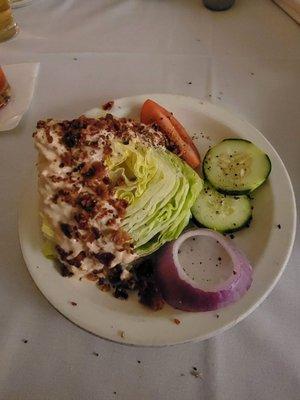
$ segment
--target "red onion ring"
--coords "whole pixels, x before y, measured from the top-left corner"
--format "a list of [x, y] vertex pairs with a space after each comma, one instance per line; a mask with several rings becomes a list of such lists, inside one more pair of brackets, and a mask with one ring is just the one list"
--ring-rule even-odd
[[[252, 282], [252, 268], [249, 262], [243, 253], [230, 241], [221, 234], [212, 230], [206, 229], [188, 230], [180, 236], [177, 240], [169, 243], [159, 252], [155, 274], [157, 282], [165, 301], [174, 308], [186, 311], [209, 311], [218, 309], [236, 301], [241, 298], [250, 287]], [[205, 236], [210, 237], [219, 242], [231, 258], [233, 265], [233, 274], [225, 281], [221, 284], [216, 285], [209, 291], [204, 290], [185, 273], [179, 261], [178, 252], [180, 247], [185, 240], [195, 236]]]

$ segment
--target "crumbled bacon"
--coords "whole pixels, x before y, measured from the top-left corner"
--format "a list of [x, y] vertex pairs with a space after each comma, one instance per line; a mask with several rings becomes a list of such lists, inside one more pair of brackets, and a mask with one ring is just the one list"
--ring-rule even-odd
[[69, 264], [75, 266], [77, 268], [79, 268], [80, 267], [83, 260], [86, 256], [86, 253], [83, 251], [81, 251], [78, 255], [71, 259], [69, 259], [67, 260]]
[[101, 234], [99, 229], [95, 227], [92, 227], [91, 229], [94, 236], [95, 241], [96, 240], [100, 238]]
[[91, 281], [98, 281], [98, 279], [99, 279], [97, 275], [92, 272], [90, 274], [89, 272], [86, 276], [85, 274], [85, 278]]
[[64, 121], [60, 124], [60, 128], [61, 126], [63, 136], [62, 139], [63, 144], [69, 149], [71, 149], [79, 145], [81, 141], [82, 137], [82, 129], [86, 128], [87, 125], [84, 120], [80, 119], [74, 119], [76, 120], [68, 121]]
[[106, 292], [110, 291], [111, 286], [110, 285], [110, 284], [106, 278], [104, 277], [100, 277], [97, 284], [98, 284], [99, 287], [101, 291]]
[[77, 204], [83, 209], [88, 212], [92, 212], [93, 211], [95, 207], [97, 202], [96, 200], [91, 194], [87, 193], [82, 193], [84, 194], [80, 194], [77, 199]]
[[114, 105], [114, 101], [112, 100], [113, 101], [108, 101], [108, 102], [102, 105], [102, 109], [106, 111], [110, 110], [113, 106]]
[[124, 217], [126, 213], [126, 209], [128, 205], [128, 203], [126, 200], [122, 199], [110, 199], [110, 204], [115, 208], [117, 212], [119, 217], [122, 218]]
[[64, 261], [68, 258], [67, 257], [72, 253], [70, 252], [66, 252], [61, 246], [57, 245], [56, 244], [55, 248], [60, 257], [61, 260]]
[[60, 176], [53, 175], [51, 176], [50, 177], [51, 181], [55, 183], [56, 183], [60, 182], [64, 180], [64, 178]]
[[67, 152], [63, 154], [61, 158], [62, 162], [65, 166], [71, 166], [73, 161], [73, 158], [71, 153]]
[[[48, 142], [58, 138], [58, 144], [50, 147], [56, 153], [56, 161], [60, 173], [47, 175], [48, 182], [56, 182], [58, 187], [55, 193], [54, 185], [50, 185], [53, 190], [49, 198], [59, 207], [63, 207], [62, 201], [73, 207], [69, 220], [64, 218], [59, 227], [67, 239], [80, 239], [83, 249], [78, 255], [74, 257], [76, 253], [68, 252], [61, 247], [56, 248], [60, 260], [65, 266], [66, 271], [75, 267], [80, 268], [81, 264], [85, 258], [93, 257], [95, 263], [99, 262], [110, 266], [112, 262], [111, 256], [117, 252], [125, 252], [129, 254], [134, 254], [134, 244], [129, 234], [120, 229], [119, 220], [126, 215], [127, 201], [115, 198], [116, 187], [124, 185], [125, 181], [123, 176], [116, 181], [110, 179], [104, 161], [112, 154], [111, 140], [113, 136], [126, 145], [134, 137], [138, 136], [146, 144], [165, 146], [166, 140], [163, 134], [159, 130], [155, 131], [150, 127], [128, 119], [122, 118], [118, 119], [109, 114], [104, 117], [97, 119], [83, 117], [70, 121], [56, 122], [52, 120], [38, 122], [35, 140], [44, 143], [46, 137]], [[104, 249], [109, 240], [114, 248], [112, 253], [105, 253]], [[96, 256], [89, 252], [96, 247]]]
[[112, 154], [112, 150], [110, 145], [108, 144], [104, 146], [103, 151], [104, 156], [108, 156]]
[[97, 185], [96, 190], [97, 195], [101, 198], [100, 199], [104, 201], [108, 199], [109, 197], [109, 190], [107, 186], [107, 185], [100, 183], [101, 184]]
[[52, 143], [53, 142], [53, 138], [51, 134], [50, 133], [50, 129], [47, 125], [44, 129], [45, 131], [45, 133], [48, 143]]
[[75, 167], [73, 168], [73, 172], [77, 172], [82, 170], [85, 165], [85, 164], [86, 163], [82, 162], [80, 163]]
[[109, 252], [100, 252], [96, 254], [95, 255], [95, 256], [99, 262], [105, 266], [105, 267], [109, 267], [111, 264], [115, 257], [115, 255]]
[[62, 231], [66, 237], [71, 238], [72, 236], [72, 227], [68, 224], [64, 223], [60, 223], [60, 227]]
[[109, 185], [111, 182], [110, 178], [107, 176], [105, 176], [102, 180], [102, 181], [105, 185]]
[[87, 228], [88, 222], [89, 217], [87, 213], [83, 212], [79, 212], [81, 213], [76, 213], [74, 216], [75, 221], [78, 223], [78, 228], [83, 230]]
[[81, 172], [84, 177], [85, 178], [90, 179], [96, 177], [101, 177], [104, 175], [105, 171], [105, 166], [100, 162], [94, 162], [91, 164], [87, 164], [82, 168]]
[[128, 242], [131, 241], [131, 237], [130, 236], [127, 232], [121, 229], [120, 229], [116, 231], [112, 231], [112, 238], [113, 242], [117, 244], [118, 245], [123, 245]]
[[60, 189], [59, 189], [52, 198], [52, 201], [55, 203], [57, 203], [58, 199], [61, 199], [61, 201], [72, 204], [73, 200], [71, 192], [66, 190]]
[[62, 264], [60, 264], [61, 275], [64, 277], [70, 277], [74, 275], [73, 272], [68, 269], [66, 265]]
[[45, 120], [39, 120], [37, 123], [36, 128], [39, 129], [43, 129], [47, 124]]
[[123, 186], [125, 183], [125, 178], [122, 176], [120, 176], [116, 181], [116, 186]]

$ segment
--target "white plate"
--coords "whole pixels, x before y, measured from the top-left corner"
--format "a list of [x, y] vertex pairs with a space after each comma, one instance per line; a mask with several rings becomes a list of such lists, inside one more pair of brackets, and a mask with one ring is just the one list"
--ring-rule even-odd
[[[250, 289], [241, 300], [217, 312], [191, 313], [178, 311], [167, 306], [161, 311], [153, 312], [139, 304], [133, 295], [128, 301], [117, 300], [111, 294], [102, 292], [92, 283], [83, 280], [80, 282], [72, 278], [63, 278], [53, 266], [52, 262], [44, 258], [41, 252], [41, 239], [38, 215], [38, 204], [36, 190], [36, 180], [32, 180], [24, 197], [19, 220], [19, 233], [22, 250], [29, 272], [39, 289], [54, 307], [75, 324], [103, 338], [128, 344], [152, 346], [159, 346], [201, 340], [211, 337], [232, 326], [252, 312], [269, 294], [281, 275], [290, 255], [295, 235], [296, 217], [295, 199], [289, 176], [279, 156], [267, 140], [252, 126], [220, 108], [207, 102], [182, 96], [161, 94], [123, 98], [115, 101], [113, 112], [138, 117], [141, 104], [148, 98], [155, 100], [173, 112], [192, 135], [199, 134], [195, 141], [203, 156], [210, 145], [215, 143], [226, 137], [239, 137], [251, 140], [268, 154], [272, 163], [272, 172], [267, 183], [255, 193], [254, 208], [254, 219], [250, 228], [235, 234], [235, 242], [248, 256], [253, 266], [254, 272], [253, 283]], [[173, 322], [174, 317], [182, 322], [178, 326]], [[192, 255], [196, 261], [200, 255], [196, 254]], [[71, 301], [77, 302], [77, 306], [71, 306]], [[281, 224], [281, 230], [276, 226]]]

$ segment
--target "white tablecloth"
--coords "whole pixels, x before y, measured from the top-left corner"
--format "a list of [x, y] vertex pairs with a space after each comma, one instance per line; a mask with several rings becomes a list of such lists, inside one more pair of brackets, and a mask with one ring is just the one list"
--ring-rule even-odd
[[[15, 39], [0, 45], [0, 63], [41, 61], [40, 75], [31, 109], [15, 131], [0, 135], [1, 188], [0, 193], [1, 214], [0, 221], [0, 400], [100, 400], [104, 399], [183, 400], [198, 399], [213, 400], [252, 399], [275, 400], [300, 400], [300, 243], [298, 235], [291, 259], [281, 280], [267, 300], [249, 317], [234, 328], [215, 338], [201, 343], [154, 349], [127, 347], [102, 340], [83, 331], [68, 321], [51, 307], [35, 287], [23, 262], [17, 239], [17, 208], [24, 179], [30, 172], [35, 155], [31, 135], [36, 120], [46, 116], [72, 117], [110, 98], [150, 92], [170, 92], [206, 98], [239, 114], [261, 130], [276, 148], [288, 168], [298, 199], [300, 194], [299, 132], [300, 122], [300, 33], [297, 24], [270, 0], [237, 0], [235, 7], [225, 13], [212, 13], [204, 8], [200, 0], [80, 0], [40, 0], [14, 13], [22, 31]], [[189, 373], [194, 365], [202, 374], [202, 378], [197, 378]]]

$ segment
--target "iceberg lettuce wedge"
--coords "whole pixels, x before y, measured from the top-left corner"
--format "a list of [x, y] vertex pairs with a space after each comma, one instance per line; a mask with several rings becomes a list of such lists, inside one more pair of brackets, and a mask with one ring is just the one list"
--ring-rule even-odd
[[168, 241], [176, 239], [188, 223], [191, 216], [191, 209], [202, 188], [202, 181], [198, 174], [176, 155], [162, 148], [147, 147], [138, 141], [133, 140], [127, 144], [116, 141], [112, 144], [112, 154], [106, 162], [112, 180], [116, 181], [122, 177], [121, 184], [116, 189], [116, 197], [127, 200], [128, 204], [125, 218], [122, 222], [122, 226], [131, 236], [134, 241], [136, 252], [140, 255], [146, 255], [152, 253]]

